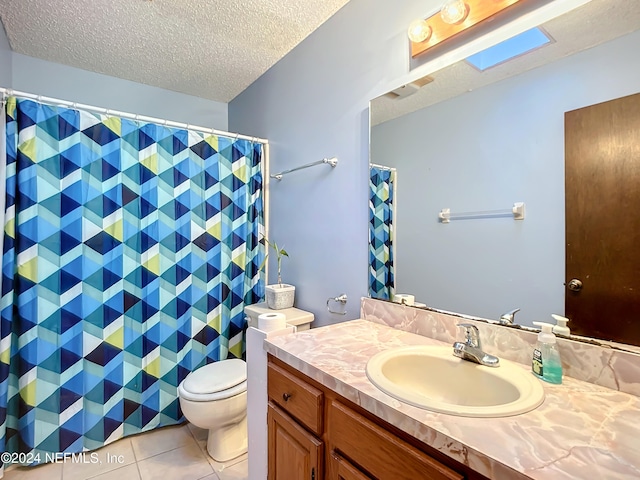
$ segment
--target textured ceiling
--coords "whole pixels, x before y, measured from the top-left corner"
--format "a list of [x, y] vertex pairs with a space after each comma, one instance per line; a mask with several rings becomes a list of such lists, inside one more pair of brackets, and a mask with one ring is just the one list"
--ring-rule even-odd
[[[371, 102], [371, 124], [375, 125], [454, 97], [464, 93], [549, 63], [640, 29], [640, 0], [593, 0], [589, 3], [546, 23], [541, 27], [556, 41], [545, 46], [482, 72], [463, 61], [432, 74], [433, 81], [409, 96], [393, 98], [385, 94]], [[639, 61], [636, 57], [628, 61]]]
[[0, 0], [0, 16], [13, 51], [26, 55], [221, 102], [229, 102], [343, 6], [347, 0]]

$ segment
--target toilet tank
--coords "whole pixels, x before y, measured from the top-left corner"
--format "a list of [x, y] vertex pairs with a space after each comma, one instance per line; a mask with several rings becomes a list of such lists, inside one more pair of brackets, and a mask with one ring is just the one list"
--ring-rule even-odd
[[248, 322], [248, 326], [258, 328], [258, 315], [265, 313], [281, 313], [285, 315], [287, 324], [295, 326], [298, 331], [308, 330], [314, 319], [313, 313], [298, 309], [293, 307], [291, 308], [275, 310], [268, 308], [267, 303], [266, 302], [245, 306], [244, 311]]

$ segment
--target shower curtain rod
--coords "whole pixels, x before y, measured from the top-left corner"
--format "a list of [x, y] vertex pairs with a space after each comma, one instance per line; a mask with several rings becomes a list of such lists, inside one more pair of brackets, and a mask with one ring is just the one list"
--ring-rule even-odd
[[51, 104], [60, 105], [82, 110], [91, 111], [108, 115], [114, 115], [134, 120], [140, 120], [151, 123], [156, 123], [167, 126], [216, 135], [231, 137], [237, 139], [243, 139], [267, 145], [269, 140], [260, 138], [200, 126], [142, 115], [129, 113], [111, 109], [73, 102], [55, 98], [23, 92], [7, 88], [0, 87], [0, 94], [2, 94], [2, 102], [8, 96], [16, 96]]
[[378, 168], [383, 170], [396, 171], [396, 168], [394, 167], [390, 167], [382, 165], [371, 163], [370, 164], [370, 168], [375, 167], [373, 168]]

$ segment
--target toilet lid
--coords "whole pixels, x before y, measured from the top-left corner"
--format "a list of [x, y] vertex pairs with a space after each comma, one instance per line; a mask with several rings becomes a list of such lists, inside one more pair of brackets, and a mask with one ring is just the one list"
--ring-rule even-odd
[[244, 394], [246, 399], [247, 382], [245, 381], [229, 389], [218, 392], [203, 394], [196, 394], [189, 392], [184, 389], [184, 381], [178, 385], [178, 396], [183, 400], [187, 400], [195, 402], [208, 402], [222, 400], [238, 396]]
[[247, 377], [246, 363], [242, 360], [238, 359], [230, 359], [216, 362], [203, 366], [188, 374], [181, 386], [186, 391], [193, 394], [200, 395], [220, 392], [236, 386], [244, 382]]

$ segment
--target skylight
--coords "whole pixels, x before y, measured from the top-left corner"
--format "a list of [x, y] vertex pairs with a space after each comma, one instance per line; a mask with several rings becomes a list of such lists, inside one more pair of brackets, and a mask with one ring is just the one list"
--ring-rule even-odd
[[515, 57], [522, 55], [551, 42], [551, 39], [540, 28], [533, 28], [467, 58], [466, 61], [479, 70], [482, 71], [507, 61]]

